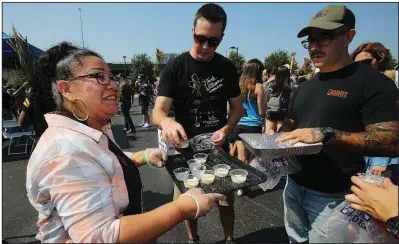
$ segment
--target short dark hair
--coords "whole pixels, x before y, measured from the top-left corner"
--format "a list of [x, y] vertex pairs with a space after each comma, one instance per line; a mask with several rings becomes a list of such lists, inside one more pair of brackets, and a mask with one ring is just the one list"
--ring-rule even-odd
[[217, 4], [211, 3], [209, 3], [204, 5], [196, 12], [194, 23], [194, 29], [196, 26], [197, 20], [200, 19], [205, 19], [210, 22], [215, 23], [222, 22], [223, 26], [222, 31], [224, 32], [225, 29], [227, 24], [227, 17], [226, 13], [222, 7]]

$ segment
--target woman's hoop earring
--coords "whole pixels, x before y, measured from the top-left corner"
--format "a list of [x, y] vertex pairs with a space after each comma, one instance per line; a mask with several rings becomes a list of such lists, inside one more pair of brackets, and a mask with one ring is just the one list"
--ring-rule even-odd
[[80, 98], [76, 98], [76, 100], [80, 100], [85, 106], [87, 110], [88, 113], [87, 113], [85, 118], [83, 119], [82, 119], [77, 116], [76, 115], [74, 109], [75, 106], [72, 107], [72, 113], [76, 119], [83, 122], [88, 120], [89, 116], [89, 108], [87, 104], [81, 99]]

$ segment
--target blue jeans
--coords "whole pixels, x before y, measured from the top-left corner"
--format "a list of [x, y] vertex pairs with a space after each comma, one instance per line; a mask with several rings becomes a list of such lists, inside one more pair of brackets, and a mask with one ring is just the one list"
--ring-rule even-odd
[[326, 235], [318, 228], [341, 202], [345, 200], [345, 195], [351, 192], [350, 189], [342, 193], [325, 193], [312, 190], [301, 186], [296, 183], [289, 177], [287, 177], [287, 182], [283, 193], [284, 207], [284, 221], [287, 234], [291, 243], [307, 242], [312, 243], [326, 243]]

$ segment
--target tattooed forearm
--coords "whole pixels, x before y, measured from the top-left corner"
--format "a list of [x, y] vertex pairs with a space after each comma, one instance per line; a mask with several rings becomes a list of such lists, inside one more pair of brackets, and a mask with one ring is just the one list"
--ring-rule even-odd
[[378, 123], [366, 126], [366, 131], [359, 133], [351, 133], [339, 131], [335, 131], [336, 133], [336, 137], [334, 141], [342, 145], [362, 150], [366, 156], [379, 156], [394, 157], [398, 157], [398, 122], [393, 121], [391, 122], [386, 122]]
[[313, 141], [323, 141], [324, 137], [324, 133], [323, 135], [321, 128], [311, 128], [310, 131], [311, 136]]

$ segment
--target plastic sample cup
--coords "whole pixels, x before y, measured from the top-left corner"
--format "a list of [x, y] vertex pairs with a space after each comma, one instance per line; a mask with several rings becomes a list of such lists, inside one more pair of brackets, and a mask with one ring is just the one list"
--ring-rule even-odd
[[191, 171], [193, 175], [197, 177], [198, 179], [202, 179], [201, 178], [204, 173], [206, 169], [206, 167], [205, 166], [201, 164], [202, 165], [197, 166], [193, 166], [192, 171]]
[[213, 168], [215, 172], [215, 176], [220, 177], [226, 177], [228, 175], [230, 168], [230, 166], [226, 164], [218, 164], [213, 167]]
[[198, 178], [191, 174], [190, 173], [188, 177], [185, 181], [184, 179], [184, 186], [189, 189], [192, 188], [194, 188], [198, 186], [199, 180]]
[[232, 179], [233, 183], [240, 184], [244, 183], [246, 181], [248, 173], [246, 170], [240, 169], [235, 169], [230, 171], [231, 181]]
[[198, 153], [194, 155], [193, 158], [199, 163], [205, 164], [207, 159], [208, 155], [204, 153]]
[[201, 177], [201, 183], [204, 184], [212, 184], [214, 182], [215, 178], [215, 174], [214, 170], [205, 170], [202, 176]]
[[182, 168], [178, 168], [173, 171], [177, 180], [182, 181], [183, 181], [188, 178], [189, 174], [189, 170], [188, 168], [180, 167]]

